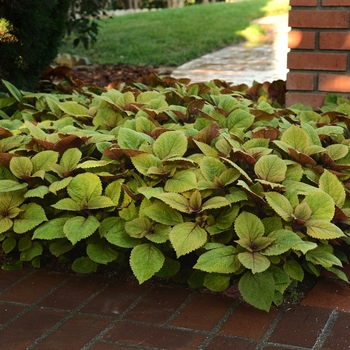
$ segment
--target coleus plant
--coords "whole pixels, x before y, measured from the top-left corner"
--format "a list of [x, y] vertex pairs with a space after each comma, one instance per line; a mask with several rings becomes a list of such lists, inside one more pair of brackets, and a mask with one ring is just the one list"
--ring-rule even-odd
[[220, 81], [192, 84], [185, 80], [153, 76], [109, 90], [88, 87], [66, 93], [54, 92], [50, 94], [21, 92], [7, 82], [8, 93], [0, 98], [0, 237], [2, 252], [19, 258], [15, 265], [2, 265], [6, 269], [21, 267], [24, 262], [31, 262], [34, 267], [40, 267], [41, 260], [50, 255], [62, 262], [72, 261], [72, 270], [81, 273], [97, 272], [99, 265], [128, 263], [140, 284], [154, 276], [186, 280], [194, 288], [206, 288], [219, 293], [236, 284], [243, 299], [255, 307], [268, 311], [272, 304], [280, 305], [288, 287], [302, 281], [306, 272], [318, 275], [325, 269], [348, 281], [340, 266], [348, 260], [340, 248], [349, 242], [350, 207], [349, 198], [350, 141], [348, 137], [350, 102], [332, 94], [319, 114], [301, 105], [284, 109], [266, 93], [250, 98], [254, 90], [242, 85], [236, 87]]

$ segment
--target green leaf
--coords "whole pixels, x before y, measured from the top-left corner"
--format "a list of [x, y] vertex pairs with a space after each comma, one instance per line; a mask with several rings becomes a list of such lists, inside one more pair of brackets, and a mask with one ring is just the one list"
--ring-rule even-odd
[[272, 244], [263, 251], [261, 253], [268, 256], [278, 256], [286, 252], [291, 249], [296, 245], [302, 243], [302, 239], [298, 235], [292, 231], [284, 229], [281, 229], [271, 232], [268, 237], [274, 240], [273, 241]]
[[105, 190], [105, 195], [111, 199], [116, 206], [119, 202], [120, 197], [121, 193], [121, 185], [123, 182], [123, 180], [118, 180], [114, 181], [107, 186]]
[[111, 248], [108, 243], [104, 242], [104, 243], [100, 242], [102, 243], [94, 244], [88, 244], [86, 250], [87, 254], [91, 260], [96, 262], [100, 264], [107, 264], [110, 262], [115, 261], [118, 256], [118, 252]]
[[329, 246], [325, 245], [321, 245], [316, 248], [307, 252], [305, 256], [307, 260], [316, 265], [320, 265], [326, 268], [332, 267], [333, 265], [340, 266], [341, 268], [342, 264], [341, 261], [335, 256], [333, 252], [329, 251], [333, 248], [329, 248]]
[[252, 114], [242, 109], [238, 108], [229, 114], [226, 120], [226, 126], [230, 131], [235, 130], [240, 128], [244, 129], [244, 130], [248, 128], [253, 124], [255, 118]]
[[118, 217], [108, 217], [102, 221], [99, 228], [99, 232], [101, 237], [105, 237], [108, 242], [119, 247], [126, 248], [132, 248], [139, 244], [139, 240], [131, 237], [126, 233], [125, 228], [125, 221]]
[[282, 159], [275, 155], [264, 155], [255, 163], [254, 170], [256, 174], [260, 179], [274, 183], [281, 182], [285, 179], [287, 169], [287, 165]]
[[209, 199], [205, 202], [203, 204], [201, 208], [200, 212], [211, 209], [216, 209], [221, 208], [226, 206], [230, 206], [230, 203], [225, 197], [217, 196]]
[[73, 178], [74, 177], [69, 177], [62, 179], [63, 180], [53, 182], [49, 187], [49, 191], [55, 194], [57, 194], [57, 192], [67, 187]]
[[325, 169], [319, 180], [319, 188], [331, 196], [335, 203], [336, 203], [341, 209], [344, 204], [346, 197], [346, 193], [344, 187], [337, 177], [337, 176], [333, 174], [329, 171]]
[[286, 143], [292, 147], [294, 149], [300, 152], [301, 152], [307, 147], [310, 145], [310, 140], [307, 133], [302, 129], [299, 127], [295, 125], [291, 125], [290, 127], [285, 130], [281, 137], [281, 141]]
[[96, 174], [90, 173], [82, 173], [84, 174], [79, 174], [73, 178], [73, 179], [67, 187], [68, 193], [72, 199], [79, 203], [83, 201], [89, 202], [89, 200], [93, 198], [102, 194], [102, 184], [99, 178]]
[[204, 253], [198, 258], [197, 263], [192, 267], [206, 272], [223, 273], [225, 274], [234, 273], [241, 267], [241, 263], [239, 261], [237, 257], [238, 252], [236, 248], [232, 246], [222, 246], [222, 247], [210, 250]]
[[187, 150], [187, 139], [183, 132], [177, 131], [170, 131], [161, 134], [153, 144], [153, 150], [155, 155], [160, 159], [165, 160], [172, 157], [183, 157]]
[[64, 226], [69, 217], [65, 217], [63, 218], [56, 218], [49, 221], [41, 225], [35, 230], [33, 235], [33, 239], [41, 239], [48, 240], [55, 239], [64, 238], [65, 236], [63, 229]]
[[151, 242], [159, 244], [164, 243], [169, 240], [169, 235], [171, 228], [171, 227], [161, 224], [156, 224], [153, 229], [153, 232], [150, 233], [146, 235], [146, 238]]
[[0, 233], [3, 233], [9, 230], [13, 225], [13, 221], [7, 217], [5, 217], [0, 214]]
[[162, 224], [172, 226], [182, 223], [183, 221], [182, 215], [177, 211], [171, 208], [163, 202], [158, 201], [143, 209], [143, 213], [151, 219]]
[[162, 252], [153, 244], [149, 243], [150, 244], [142, 244], [135, 247], [133, 249], [130, 256], [130, 265], [133, 272], [140, 284], [149, 279], [156, 273], [161, 269], [165, 261], [165, 258]]
[[88, 114], [88, 109], [85, 107], [81, 105], [76, 102], [72, 101], [66, 101], [58, 103], [58, 107], [65, 113], [71, 116], [87, 116]]
[[43, 247], [41, 243], [37, 241], [36, 241], [27, 249], [22, 251], [20, 255], [20, 260], [23, 261], [30, 261], [36, 257], [41, 255], [43, 251]]
[[158, 169], [161, 169], [163, 165], [160, 159], [151, 154], [148, 154], [144, 153], [146, 154], [141, 154], [131, 158], [131, 160], [135, 168], [143, 175], [148, 175], [148, 172], [149, 168], [154, 167]]
[[142, 238], [153, 231], [153, 226], [149, 219], [144, 217], [139, 217], [137, 218], [132, 220], [125, 223], [125, 231], [131, 236], [129, 237], [138, 238]]
[[328, 154], [333, 161], [338, 160], [345, 157], [349, 152], [349, 147], [343, 144], [333, 144], [326, 147], [327, 154]]
[[203, 175], [206, 180], [212, 182], [214, 181], [216, 177], [220, 177], [221, 174], [227, 170], [226, 166], [218, 159], [213, 157], [205, 157], [200, 164], [200, 169]]
[[10, 166], [11, 171], [16, 177], [21, 179], [24, 176], [30, 176], [32, 173], [33, 169], [33, 165], [29, 158], [25, 157], [13, 157], [10, 162], [9, 168]]
[[13, 237], [7, 237], [2, 243], [2, 249], [6, 255], [7, 254], [9, 253], [16, 247], [17, 243], [16, 239]]
[[225, 290], [229, 287], [230, 283], [230, 276], [212, 273], [206, 275], [204, 279], [203, 286], [212, 291], [216, 292], [220, 292]]
[[235, 230], [239, 238], [246, 238], [253, 242], [255, 239], [264, 235], [264, 227], [261, 220], [256, 216], [253, 214], [246, 212], [242, 212], [237, 218], [235, 221]]
[[48, 220], [47, 219], [44, 209], [39, 205], [35, 203], [30, 203], [27, 205], [22, 205], [21, 208], [23, 210], [15, 219], [13, 228], [14, 232], [19, 234], [24, 233], [29, 231], [43, 222]]
[[90, 209], [98, 209], [112, 207], [117, 205], [108, 197], [104, 196], [97, 196], [90, 199], [87, 204], [87, 208]]
[[31, 158], [31, 161], [33, 165], [33, 171], [34, 173], [40, 170], [47, 171], [51, 170], [51, 165], [57, 163], [59, 154], [58, 152], [49, 150], [45, 150], [47, 151], [42, 151], [38, 153]]
[[268, 271], [272, 273], [275, 280], [275, 285], [276, 291], [280, 292], [282, 295], [291, 283], [292, 282], [289, 276], [284, 270], [279, 267], [275, 266], [271, 266], [270, 270]]
[[189, 253], [203, 246], [207, 241], [207, 232], [195, 223], [187, 222], [174, 226], [170, 232], [169, 237], [178, 258], [179, 257]]
[[69, 240], [73, 245], [79, 241], [92, 235], [100, 225], [99, 221], [95, 217], [90, 215], [87, 218], [80, 216], [75, 217], [68, 219], [63, 228], [64, 233]]
[[92, 272], [96, 272], [98, 267], [98, 262], [97, 264], [94, 260], [93, 262], [89, 257], [80, 257], [75, 260], [72, 265], [72, 270], [77, 273], [87, 274]]
[[331, 196], [324, 192], [314, 192], [307, 195], [304, 200], [309, 206], [312, 212], [310, 219], [321, 220], [331, 221], [333, 219], [335, 208], [333, 200]]
[[271, 264], [269, 259], [258, 252], [242, 252], [238, 254], [238, 258], [240, 262], [241, 262], [243, 266], [251, 270], [253, 274], [259, 273], [264, 271], [268, 269], [270, 265]]
[[26, 198], [35, 198], [35, 197], [43, 199], [46, 194], [49, 193], [49, 190], [47, 186], [39, 186], [35, 188], [27, 191], [24, 196]]
[[177, 274], [181, 266], [180, 262], [170, 259], [166, 257], [164, 263], [162, 267], [156, 274], [157, 276], [162, 277], [168, 278], [172, 277]]
[[345, 235], [340, 228], [333, 224], [324, 220], [320, 220], [315, 219], [311, 220], [308, 220], [305, 225], [307, 229], [306, 231], [308, 235], [314, 238], [325, 240], [333, 239], [338, 238], [346, 236]]
[[80, 150], [76, 148], [70, 148], [64, 152], [62, 156], [59, 164], [63, 167], [64, 171], [69, 171], [74, 170], [80, 161], [82, 156], [82, 154]]
[[290, 203], [286, 197], [281, 194], [277, 192], [265, 192], [264, 195], [266, 200], [270, 206], [281, 218], [287, 222], [291, 222], [293, 218], [293, 209]]
[[243, 299], [248, 303], [261, 310], [269, 311], [275, 294], [275, 281], [272, 273], [267, 271], [260, 273], [256, 274], [252, 274], [252, 272], [248, 271], [241, 278], [239, 282], [239, 290], [241, 294]]
[[2, 82], [10, 93], [18, 102], [23, 103], [24, 103], [21, 92], [17, 89], [14, 85], [7, 81], [2, 79]]
[[168, 179], [164, 187], [165, 191], [179, 193], [188, 191], [193, 189], [196, 188], [197, 184], [197, 180], [196, 176], [192, 170], [183, 170], [185, 171], [180, 171], [176, 173], [175, 173], [173, 177]]
[[288, 260], [284, 263], [283, 267], [284, 271], [294, 280], [296, 280], [300, 282], [302, 282], [304, 278], [304, 270], [296, 260]]
[[172, 208], [185, 213], [191, 213], [191, 212], [188, 200], [183, 196], [179, 194], [175, 193], [161, 193], [163, 194], [155, 195], [154, 197], [159, 199], [170, 206]]
[[52, 205], [53, 208], [61, 210], [76, 211], [81, 211], [83, 208], [80, 203], [78, 203], [74, 200], [70, 198], [65, 198]]
[[59, 257], [69, 251], [73, 249], [74, 246], [66, 239], [57, 239], [50, 244], [49, 249], [52, 255]]
[[349, 283], [349, 281], [347, 275], [341, 270], [337, 269], [333, 267], [326, 267], [326, 270], [334, 274], [340, 279], [348, 283]]
[[142, 144], [146, 143], [151, 144], [154, 142], [153, 138], [145, 134], [128, 128], [122, 127], [119, 129], [118, 136], [118, 143], [121, 149], [131, 149], [138, 150]]

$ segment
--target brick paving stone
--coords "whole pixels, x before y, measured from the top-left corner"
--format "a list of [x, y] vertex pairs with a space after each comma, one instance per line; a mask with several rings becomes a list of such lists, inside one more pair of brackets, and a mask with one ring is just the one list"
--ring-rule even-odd
[[206, 349], [207, 350], [255, 350], [257, 345], [257, 343], [252, 341], [241, 339], [236, 338], [236, 339], [221, 337], [216, 337], [209, 345]]
[[284, 346], [274, 345], [269, 345], [267, 346], [266, 346], [262, 349], [265, 350], [287, 350], [289, 349]]
[[335, 323], [331, 333], [328, 337], [321, 350], [339, 350], [350, 349], [350, 313], [340, 313]]
[[71, 310], [77, 307], [88, 298], [107, 284], [108, 280], [109, 279], [96, 276], [74, 276], [74, 278], [70, 279], [63, 285], [57, 289], [51, 294], [41, 301], [38, 305], [41, 306], [57, 308]]
[[33, 270], [25, 269], [26, 268], [18, 270], [10, 271], [1, 270], [0, 268], [0, 293], [4, 290], [12, 285], [23, 277], [27, 275], [29, 273]]
[[331, 311], [320, 308], [296, 305], [290, 311], [286, 312], [268, 340], [270, 342], [311, 348], [315, 343], [319, 334], [320, 334], [329, 317]]
[[125, 318], [130, 320], [161, 324], [165, 323], [169, 318], [186, 299], [192, 292], [191, 290], [178, 287], [162, 287], [160, 286], [155, 288], [142, 299], [131, 311], [126, 314]]
[[29, 311], [17, 319], [7, 327], [7, 328], [0, 332], [0, 349], [9, 350], [25, 350], [34, 341], [51, 328], [58, 322], [66, 316], [65, 312], [60, 312], [52, 310], [47, 310], [36, 308]]
[[200, 293], [193, 298], [193, 299], [181, 312], [173, 321], [170, 325], [181, 327], [191, 328], [198, 330], [211, 331], [216, 324], [217, 324], [230, 308], [235, 300], [231, 298], [216, 294], [206, 293]]
[[19, 313], [23, 311], [25, 307], [23, 306], [16, 305], [10, 304], [0, 304], [0, 325], [3, 325], [19, 314]]
[[82, 312], [114, 316], [118, 315], [122, 313], [138, 298], [148, 290], [150, 286], [146, 284], [138, 285], [138, 281], [115, 281], [96, 297], [90, 302], [81, 309]]
[[136, 345], [140, 347], [151, 347], [162, 348], [168, 350], [189, 349], [195, 349], [205, 340], [205, 335], [173, 329], [164, 328], [132, 323], [121, 322], [112, 328], [104, 337], [105, 340], [117, 342], [123, 344], [129, 344]]
[[248, 337], [253, 339], [260, 340], [264, 335], [276, 317], [279, 313], [279, 310], [276, 308], [271, 308], [270, 312], [268, 313], [264, 311], [256, 309], [253, 307], [243, 302], [235, 311], [221, 328], [219, 331], [220, 334], [226, 334], [234, 336]]
[[[68, 278], [69, 274], [51, 273], [39, 270], [37, 271], [26, 279], [20, 282], [12, 288], [0, 296], [0, 300], [4, 300], [8, 301], [26, 303], [32, 303], [42, 297], [47, 293], [53, 288]], [[30, 291], [30, 293], [23, 293], [24, 290]]]
[[60, 327], [57, 330], [42, 341], [35, 347], [35, 350], [80, 350], [84, 345], [90, 341], [111, 323], [111, 320], [102, 318], [84, 315], [75, 315]]
[[133, 349], [128, 346], [118, 345], [107, 343], [98, 342], [92, 346], [91, 346], [89, 350], [130, 350]]
[[342, 281], [334, 279], [330, 279], [322, 278], [318, 282], [316, 286], [311, 290], [301, 303], [303, 305], [313, 306], [318, 307], [335, 310], [350, 312], [350, 285]]

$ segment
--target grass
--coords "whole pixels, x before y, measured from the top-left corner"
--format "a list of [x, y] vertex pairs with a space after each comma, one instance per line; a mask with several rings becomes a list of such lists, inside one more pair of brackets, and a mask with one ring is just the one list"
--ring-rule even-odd
[[255, 18], [287, 12], [289, 0], [247, 0], [246, 1], [229, 3], [223, 2], [188, 6], [181, 8], [135, 13], [101, 20], [98, 39], [95, 45], [87, 51], [82, 47], [73, 48], [70, 43], [61, 47], [60, 52], [73, 54], [87, 57], [92, 62], [103, 64], [114, 64], [121, 63], [133, 65], [153, 65], [178, 66], [188, 61], [228, 45], [245, 39], [242, 32], [250, 26], [250, 22]]

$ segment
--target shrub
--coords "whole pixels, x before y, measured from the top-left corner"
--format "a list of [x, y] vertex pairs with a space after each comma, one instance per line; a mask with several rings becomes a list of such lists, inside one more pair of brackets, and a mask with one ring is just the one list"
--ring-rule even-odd
[[349, 244], [349, 192], [350, 146], [348, 130], [350, 125], [350, 100], [332, 95], [319, 114], [301, 105], [286, 110], [271, 99], [280, 83], [258, 85], [250, 89], [244, 85], [235, 87], [220, 81], [190, 84], [185, 80], [153, 76], [128, 84], [122, 83], [115, 89], [106, 90], [91, 87], [64, 94], [21, 93], [8, 82], [9, 97], [0, 98], [0, 239], [3, 252], [19, 259], [15, 266], [4, 265], [3, 269], [19, 267], [25, 262], [31, 262], [34, 267], [39, 267], [41, 259], [51, 255], [63, 262], [72, 261], [72, 270], [81, 273], [96, 272], [100, 265], [128, 263], [140, 284], [155, 275], [189, 283], [191, 287], [222, 291], [236, 285], [244, 300], [258, 308], [268, 311], [272, 303], [280, 306], [286, 289], [303, 280], [306, 272], [319, 276], [323, 268], [347, 280], [340, 268], [346, 257], [339, 248], [344, 242]]
[[4, 0], [0, 2], [0, 78], [8, 80], [20, 88], [30, 90], [35, 88], [38, 80], [39, 75], [52, 61], [57, 54], [65, 29], [65, 24], [70, 0], [52, 0], [48, 1], [36, 0]]

